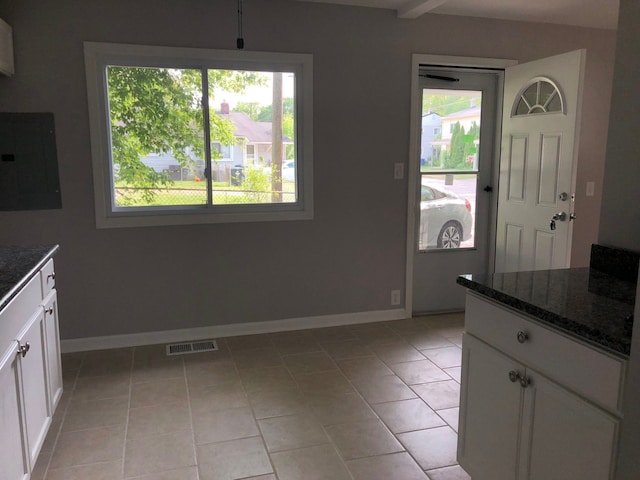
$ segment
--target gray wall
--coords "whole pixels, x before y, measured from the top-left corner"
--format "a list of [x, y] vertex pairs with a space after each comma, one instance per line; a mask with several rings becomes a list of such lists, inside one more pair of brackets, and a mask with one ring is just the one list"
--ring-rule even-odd
[[599, 239], [599, 243], [635, 250], [640, 250], [640, 171], [640, 122], [638, 117], [640, 110], [640, 59], [638, 53], [640, 49], [640, 39], [636, 23], [640, 20], [640, 3], [634, 0], [621, 0], [621, 5], [615, 62], [614, 86], [611, 107], [612, 111], [606, 155], [606, 166]]
[[[610, 123], [599, 239], [600, 243], [640, 252], [640, 163], [638, 159], [640, 151], [640, 116], [640, 96], [637, 89], [640, 84], [640, 34], [637, 26], [640, 21], [640, 3], [636, 0], [620, 0], [620, 13], [618, 29]], [[623, 409], [623, 423], [618, 480], [637, 480], [640, 470], [640, 399], [640, 329], [635, 325]], [[635, 320], [640, 319], [640, 288], [636, 297]]]
[[[87, 106], [82, 41], [96, 41], [235, 49], [236, 1], [186, 0], [5, 0], [0, 3], [0, 16], [14, 27], [16, 76], [0, 79], [0, 111], [51, 111], [55, 113], [63, 210], [0, 213], [0, 244], [60, 243], [57, 265], [60, 293], [61, 334], [64, 339], [388, 309], [391, 289], [404, 289], [407, 182], [393, 180], [393, 162], [408, 160], [411, 53], [421, 53], [508, 58], [526, 61], [585, 47], [588, 51], [577, 207], [580, 221], [575, 225], [573, 264], [588, 264], [588, 247], [596, 240], [615, 41], [614, 31], [430, 15], [414, 20], [398, 20], [394, 11], [275, 0], [245, 1], [244, 34], [248, 50], [302, 52], [314, 54], [315, 217], [312, 221], [96, 230], [95, 225]], [[585, 181], [596, 181], [596, 197], [584, 197]]]

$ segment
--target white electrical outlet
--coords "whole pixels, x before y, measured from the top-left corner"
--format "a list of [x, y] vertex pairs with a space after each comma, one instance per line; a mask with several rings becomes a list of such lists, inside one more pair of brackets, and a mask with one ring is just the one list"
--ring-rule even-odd
[[400, 305], [401, 301], [401, 291], [399, 290], [392, 290], [391, 293], [391, 305]]
[[403, 179], [404, 177], [404, 164], [402, 163], [395, 163], [394, 166], [394, 179]]
[[593, 181], [590, 181], [586, 183], [586, 196], [590, 197], [594, 196], [595, 184]]

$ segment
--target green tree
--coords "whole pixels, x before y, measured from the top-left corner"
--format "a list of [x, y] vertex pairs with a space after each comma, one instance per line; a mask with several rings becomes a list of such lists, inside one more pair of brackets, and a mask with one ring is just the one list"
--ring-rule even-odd
[[445, 168], [458, 168], [464, 161], [464, 152], [465, 146], [464, 137], [465, 133], [464, 129], [459, 122], [454, 123], [450, 146], [450, 153], [445, 164]]
[[477, 148], [475, 142], [479, 137], [480, 129], [475, 121], [470, 128], [468, 133], [463, 136], [464, 148], [463, 158], [465, 163], [459, 167], [469, 169], [473, 169], [473, 162], [469, 162], [468, 159], [473, 156], [477, 154]]
[[236, 105], [235, 110], [247, 114], [252, 120], [257, 121], [259, 117], [260, 113], [263, 108], [258, 102], [238, 102]]
[[[265, 122], [271, 122], [273, 116], [272, 105], [264, 105], [260, 110], [255, 120]], [[295, 106], [294, 99], [291, 97], [284, 97], [282, 101], [283, 103], [283, 116], [290, 115], [293, 117]]]
[[430, 110], [442, 116], [444, 116], [475, 106], [480, 106], [481, 102], [481, 97], [474, 97], [462, 96], [425, 93], [423, 97], [423, 112], [426, 112]]
[[[200, 70], [110, 66], [107, 73], [113, 163], [117, 181], [127, 186], [143, 189], [143, 198], [149, 203], [155, 195], [155, 189], [172, 183], [167, 174], [156, 172], [142, 162], [141, 158], [151, 153], [170, 154], [184, 167], [193, 167], [197, 161], [204, 157], [204, 119], [202, 107], [202, 74]], [[223, 70], [208, 70], [208, 80], [210, 87], [209, 98], [213, 101], [212, 92], [216, 88], [239, 93], [250, 85], [265, 84], [259, 73]], [[234, 145], [233, 124], [209, 109], [211, 140], [226, 145]], [[215, 157], [218, 152], [214, 150], [211, 154]]]

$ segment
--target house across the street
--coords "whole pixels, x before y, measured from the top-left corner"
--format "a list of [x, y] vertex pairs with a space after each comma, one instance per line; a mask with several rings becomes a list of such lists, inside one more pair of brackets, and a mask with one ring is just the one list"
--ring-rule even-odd
[[[222, 118], [232, 122], [236, 141], [234, 145], [226, 145], [214, 141], [211, 145], [212, 151], [218, 151], [218, 158], [214, 160], [212, 167], [214, 181], [229, 181], [233, 173], [247, 166], [253, 166], [263, 168], [271, 165], [272, 157], [272, 122], [264, 122], [254, 121], [250, 116], [243, 112], [231, 110], [228, 102], [222, 102], [220, 110], [215, 113]], [[169, 153], [162, 154], [152, 153], [142, 158], [142, 162], [159, 173], [167, 172], [172, 180], [190, 180], [196, 178], [204, 178], [205, 162], [188, 151], [194, 163], [189, 167], [182, 167], [178, 161]], [[284, 135], [282, 135], [283, 145], [293, 145], [293, 140]], [[283, 163], [287, 160], [283, 157]], [[284, 153], [287, 148], [283, 148]]]

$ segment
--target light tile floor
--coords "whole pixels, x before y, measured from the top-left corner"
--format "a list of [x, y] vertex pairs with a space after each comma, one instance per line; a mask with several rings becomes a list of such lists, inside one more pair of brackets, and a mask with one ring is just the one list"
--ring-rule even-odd
[[463, 315], [449, 314], [377, 323], [218, 339], [219, 352], [166, 357], [163, 345], [68, 354], [63, 356], [65, 391], [32, 479], [151, 480], [420, 480], [467, 480], [471, 479], [456, 463], [456, 450]]

